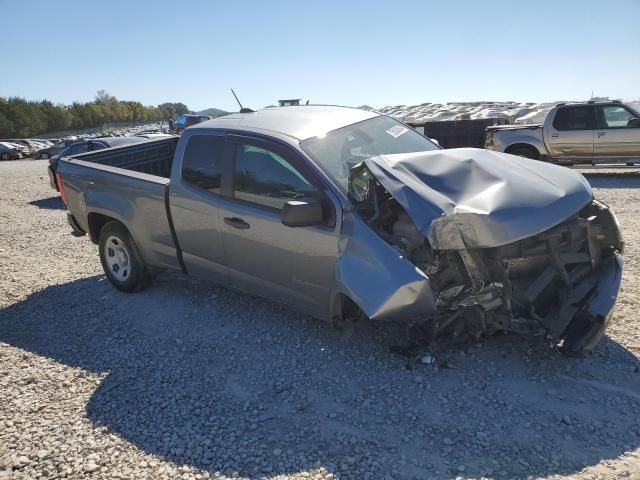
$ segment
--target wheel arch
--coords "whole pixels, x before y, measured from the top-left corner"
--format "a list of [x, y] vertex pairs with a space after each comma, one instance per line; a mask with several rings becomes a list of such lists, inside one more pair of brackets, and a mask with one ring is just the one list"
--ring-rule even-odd
[[131, 231], [126, 224], [122, 219], [118, 218], [98, 212], [89, 212], [87, 217], [88, 221], [88, 228], [91, 241], [95, 244], [99, 244], [99, 235], [101, 230], [105, 225], [111, 221], [115, 221], [123, 225], [127, 230], [132, 237], [133, 238]]
[[511, 154], [514, 150], [519, 149], [527, 149], [535, 153], [538, 159], [542, 157], [542, 152], [534, 145], [530, 143], [521, 142], [511, 144], [505, 149], [505, 153]]
[[334, 296], [331, 311], [331, 319], [347, 320], [368, 318], [362, 309], [350, 296], [343, 292], [337, 292]]

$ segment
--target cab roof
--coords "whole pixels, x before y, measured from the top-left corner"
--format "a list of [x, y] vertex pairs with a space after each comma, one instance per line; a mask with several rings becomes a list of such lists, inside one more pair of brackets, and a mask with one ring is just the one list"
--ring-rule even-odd
[[574, 106], [595, 105], [610, 105], [614, 104], [619, 105], [624, 105], [620, 100], [590, 100], [588, 101], [576, 101], [559, 103], [555, 106]]
[[203, 122], [190, 128], [240, 129], [264, 131], [279, 133], [299, 140], [303, 140], [325, 134], [330, 131], [381, 115], [374, 112], [348, 107], [312, 105], [314, 106], [301, 106], [271, 107], [248, 113], [234, 113]]

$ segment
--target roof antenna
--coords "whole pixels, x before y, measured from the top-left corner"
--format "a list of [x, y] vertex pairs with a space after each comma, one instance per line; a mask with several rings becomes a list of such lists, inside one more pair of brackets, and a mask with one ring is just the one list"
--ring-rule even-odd
[[231, 91], [236, 100], [240, 107], [240, 113], [252, 113], [255, 111], [249, 108], [244, 108], [238, 98], [233, 89], [231, 87]]

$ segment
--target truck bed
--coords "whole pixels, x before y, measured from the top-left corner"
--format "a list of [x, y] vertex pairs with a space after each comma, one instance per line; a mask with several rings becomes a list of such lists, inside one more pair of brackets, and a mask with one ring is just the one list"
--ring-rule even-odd
[[62, 178], [68, 211], [73, 222], [83, 231], [90, 234], [92, 240], [97, 243], [99, 230], [106, 221], [119, 220], [130, 232], [147, 264], [152, 267], [165, 268], [180, 268], [168, 207], [169, 179], [178, 138], [168, 138], [90, 152], [60, 159], [59, 172]]
[[129, 170], [165, 178], [170, 178], [172, 162], [178, 139], [175, 137], [149, 141], [118, 147], [99, 150], [70, 157], [82, 161]]

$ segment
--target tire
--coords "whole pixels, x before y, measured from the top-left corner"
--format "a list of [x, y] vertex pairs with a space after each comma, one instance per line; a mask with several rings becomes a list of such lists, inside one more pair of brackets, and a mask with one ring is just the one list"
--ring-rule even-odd
[[6, 152], [2, 152], [4, 153], [0, 154], [0, 160], [9, 160], [10, 158], [8, 153]]
[[536, 160], [539, 160], [539, 154], [534, 148], [525, 146], [519, 146], [509, 150], [507, 153], [514, 155], [523, 157]]
[[50, 158], [50, 154], [45, 152], [43, 153], [41, 153], [39, 157], [41, 159], [46, 160]]
[[109, 280], [117, 289], [128, 293], [141, 291], [148, 287], [153, 279], [132, 237], [124, 225], [116, 221], [112, 221], [105, 224], [102, 228], [99, 235], [99, 253], [104, 272]]

